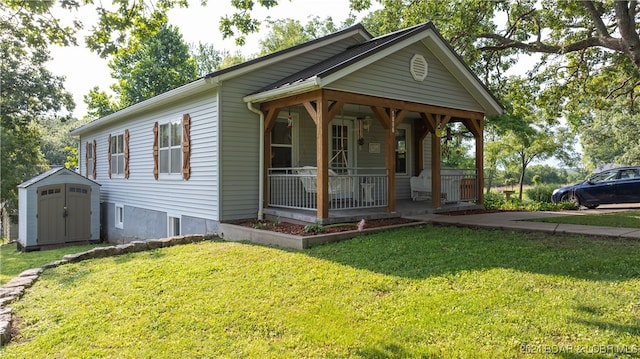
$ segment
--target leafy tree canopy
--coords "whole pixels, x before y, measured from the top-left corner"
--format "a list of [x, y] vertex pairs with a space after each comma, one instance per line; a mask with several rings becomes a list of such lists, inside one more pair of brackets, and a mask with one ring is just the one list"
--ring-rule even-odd
[[41, 125], [47, 121], [67, 121], [74, 106], [72, 95], [63, 89], [63, 78], [52, 75], [46, 68], [46, 63], [51, 58], [45, 48], [31, 48], [33, 39], [24, 32], [21, 23], [2, 22], [0, 49], [0, 97], [0, 130], [2, 137], [0, 141], [0, 150], [2, 154], [1, 169], [1, 186], [0, 199], [10, 208], [17, 204], [17, 185], [45, 169], [47, 165], [40, 148], [42, 141]]
[[117, 110], [140, 102], [189, 82], [198, 77], [196, 60], [190, 56], [188, 45], [184, 42], [179, 30], [165, 22], [154, 35], [142, 38], [134, 37], [129, 40], [127, 47], [118, 50], [113, 56], [108, 65], [112, 70], [111, 75], [117, 82], [110, 87], [117, 96], [114, 100], [105, 92], [94, 87], [85, 97], [85, 101], [88, 105], [88, 114], [99, 117], [104, 116]]

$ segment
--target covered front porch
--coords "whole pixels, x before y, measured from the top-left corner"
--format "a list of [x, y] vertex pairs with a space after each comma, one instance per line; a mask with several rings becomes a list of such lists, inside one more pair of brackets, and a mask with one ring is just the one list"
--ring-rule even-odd
[[[264, 134], [263, 138], [262, 211], [265, 216], [301, 222], [322, 224], [394, 217], [475, 208], [482, 205], [483, 131], [483, 113], [460, 110], [334, 90], [322, 89], [261, 103]], [[441, 168], [442, 141], [446, 139], [447, 126], [460, 125], [475, 139], [475, 168]], [[415, 181], [422, 181], [420, 188], [416, 188]]]

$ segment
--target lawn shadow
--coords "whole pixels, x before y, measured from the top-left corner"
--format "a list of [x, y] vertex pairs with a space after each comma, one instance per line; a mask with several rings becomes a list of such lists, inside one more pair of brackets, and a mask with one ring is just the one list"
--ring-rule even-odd
[[383, 274], [411, 278], [424, 278], [465, 271], [505, 268], [534, 273], [564, 276], [595, 281], [619, 281], [640, 277], [640, 257], [636, 256], [640, 249], [640, 241], [586, 237], [577, 235], [480, 229], [426, 226], [399, 229], [360, 237], [347, 241], [312, 248], [306, 252], [312, 256]]

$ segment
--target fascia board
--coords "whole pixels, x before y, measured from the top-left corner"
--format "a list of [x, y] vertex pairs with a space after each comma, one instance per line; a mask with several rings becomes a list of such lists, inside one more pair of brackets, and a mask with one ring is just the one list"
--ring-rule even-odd
[[258, 103], [276, 99], [307, 92], [321, 88], [320, 83], [320, 79], [317, 77], [313, 77], [304, 81], [291, 85], [282, 87], [268, 91], [255, 94], [244, 97], [242, 101], [247, 102]]

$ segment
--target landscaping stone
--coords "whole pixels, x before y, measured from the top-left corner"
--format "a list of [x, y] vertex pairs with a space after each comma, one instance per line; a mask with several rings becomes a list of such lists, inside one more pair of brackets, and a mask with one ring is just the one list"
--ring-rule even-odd
[[10, 308], [6, 308], [2, 307], [4, 308], [0, 308], [0, 321], [6, 321], [11, 322], [12, 318], [12, 309]]
[[29, 269], [22, 272], [17, 276], [19, 277], [32, 276], [36, 276], [40, 275], [43, 271], [43, 268], [32, 268], [34, 269]]
[[12, 322], [9, 320], [10, 321], [1, 320], [0, 323], [0, 346], [4, 345], [10, 341], [11, 337], [11, 326]]
[[0, 298], [11, 298], [15, 299], [21, 296], [24, 292], [24, 287], [4, 287], [0, 288]]
[[69, 263], [69, 261], [68, 260], [60, 259], [62, 260], [58, 260], [50, 262], [42, 266], [42, 269], [46, 269], [55, 268], [62, 265]]
[[148, 243], [145, 241], [131, 241], [133, 242], [128, 243], [134, 247], [134, 249], [133, 247], [134, 252], [138, 252], [147, 250], [148, 249], [149, 249]]
[[3, 288], [22, 287], [27, 288], [31, 287], [34, 282], [38, 279], [38, 275], [33, 275], [35, 276], [19, 276], [14, 278], [4, 285]]
[[151, 239], [147, 241], [147, 246], [148, 244], [149, 249], [158, 249], [163, 247], [163, 242], [157, 239]]
[[126, 244], [120, 244], [115, 246], [116, 249], [120, 251], [120, 255], [121, 254], [133, 253], [135, 248], [133, 244], [129, 243], [124, 243]]

